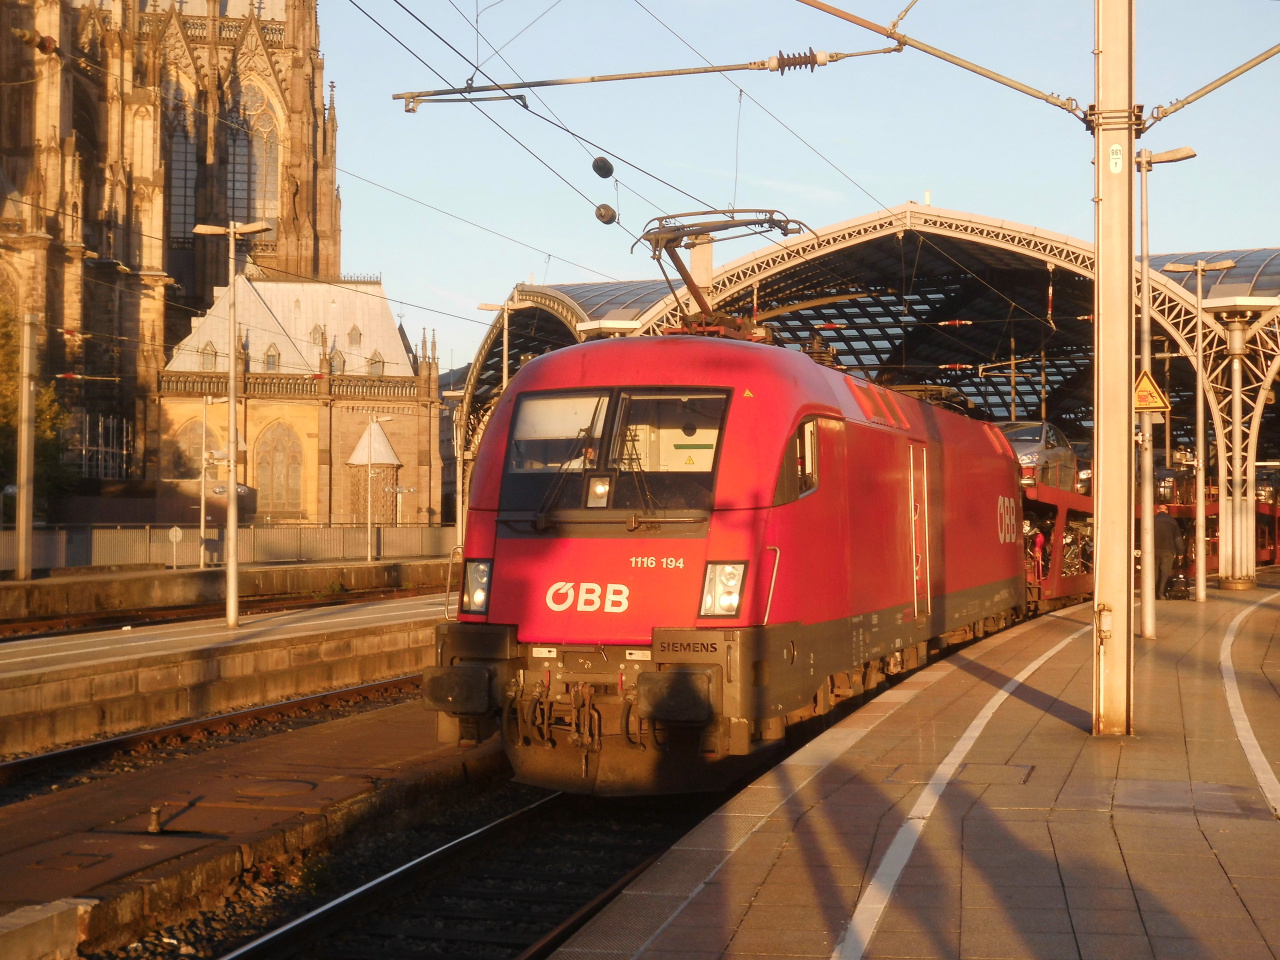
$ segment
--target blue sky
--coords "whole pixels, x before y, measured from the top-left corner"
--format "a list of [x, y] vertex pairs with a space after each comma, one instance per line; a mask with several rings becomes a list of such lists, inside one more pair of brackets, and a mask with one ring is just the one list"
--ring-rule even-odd
[[[775, 208], [817, 227], [932, 194], [933, 205], [1026, 223], [1088, 239], [1092, 232], [1092, 141], [1081, 123], [1068, 114], [917, 52], [845, 60], [810, 73], [747, 73], [589, 85], [545, 91], [529, 106], [711, 206], [728, 206], [736, 188], [738, 205]], [[618, 206], [623, 226], [637, 234], [652, 215], [696, 208], [700, 204], [624, 163], [616, 163], [619, 185], [598, 178], [589, 166], [596, 151], [511, 103], [429, 104], [408, 115], [392, 93], [443, 86], [437, 78], [347, 0], [323, 0], [319, 8], [327, 79], [337, 81], [345, 272], [379, 272], [411, 336], [435, 328], [445, 364], [469, 361], [484, 326], [428, 312], [424, 307], [488, 322], [476, 304], [501, 301], [515, 283], [658, 277], [655, 266], [622, 228], [599, 225], [592, 208], [602, 201]], [[679, 67], [742, 62], [809, 48], [849, 52], [884, 46], [882, 38], [789, 0], [481, 0], [480, 33], [498, 47], [539, 17], [483, 69], [498, 82]], [[1152, 250], [1162, 252], [1280, 245], [1280, 62], [1279, 57], [1156, 126], [1139, 143], [1155, 151], [1190, 144], [1200, 156], [1159, 170], [1152, 175]], [[1089, 103], [1092, 96], [1093, 4], [1082, 0], [919, 0], [900, 28], [903, 32], [1047, 91]], [[1138, 100], [1150, 107], [1180, 98], [1280, 40], [1279, 0], [1138, 0]], [[472, 69], [390, 0], [356, 1], [453, 85], [464, 83]], [[474, 0], [400, 0], [469, 58], [475, 56]], [[908, 0], [844, 0], [845, 8], [883, 24], [892, 20]], [[728, 244], [716, 246], [717, 263], [749, 251]], [[424, 204], [519, 240], [523, 246], [461, 222]]]

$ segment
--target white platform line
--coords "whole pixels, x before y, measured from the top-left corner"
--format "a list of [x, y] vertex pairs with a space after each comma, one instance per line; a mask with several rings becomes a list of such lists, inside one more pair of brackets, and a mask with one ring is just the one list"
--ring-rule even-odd
[[[954, 670], [960, 662], [977, 662], [977, 657], [984, 655], [1038, 625], [1040, 619], [1024, 622], [979, 641], [976, 646], [924, 668], [906, 683], [915, 684], [904, 699], [886, 702], [888, 709], [879, 716], [869, 716], [856, 711], [829, 729], [773, 769], [784, 773], [789, 766], [808, 766], [811, 772], [801, 780], [789, 783], [787, 795], [766, 814], [758, 818], [756, 826], [745, 834], [669, 914], [664, 922], [632, 952], [630, 960], [636, 960], [672, 923], [697, 896], [730, 859], [758, 830], [761, 824], [787, 806], [794, 796], [833, 762], [906, 703]], [[1069, 607], [1043, 617], [1045, 621], [1071, 622], [1063, 615], [1075, 607]], [[1091, 625], [1074, 633], [1061, 643], [1059, 647], [1086, 630], [1091, 629]], [[839, 750], [831, 749], [833, 741], [843, 745]], [[760, 780], [772, 778], [774, 771], [769, 771]], [[870, 703], [880, 702], [878, 695]]]
[[1008, 682], [987, 703], [934, 772], [900, 827], [857, 905], [843, 939], [832, 952], [832, 960], [861, 960], [874, 934], [899, 878], [917, 843], [922, 830], [935, 808], [944, 789], [957, 772], [965, 757], [997, 710], [1016, 688], [1073, 640], [1092, 629], [1090, 624], [1074, 632], [1039, 657]]
[[1280, 597], [1280, 592], [1275, 592], [1254, 603], [1239, 613], [1232, 621], [1225, 632], [1220, 649], [1220, 668], [1223, 679], [1228, 705], [1236, 733], [1257, 781], [1274, 815], [1280, 816], [1280, 784], [1254, 733], [1243, 704], [1232, 659], [1232, 647], [1238, 631], [1244, 620], [1260, 607]]

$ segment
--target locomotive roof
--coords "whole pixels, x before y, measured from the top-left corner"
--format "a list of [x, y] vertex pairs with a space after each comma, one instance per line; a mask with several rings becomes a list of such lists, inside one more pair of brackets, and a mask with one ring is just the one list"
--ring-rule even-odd
[[[503, 456], [494, 454], [493, 444], [505, 444], [516, 399], [525, 392], [596, 387], [657, 386], [719, 387], [733, 390], [722, 454], [722, 467], [717, 484], [717, 507], [760, 507], [770, 503], [784, 441], [802, 418], [809, 416], [837, 417], [920, 439], [937, 438], [971, 420], [960, 415], [929, 405], [816, 363], [803, 353], [774, 346], [699, 336], [673, 336], [593, 340], [548, 353], [525, 364], [499, 402], [483, 438], [472, 486], [473, 505], [485, 510], [496, 507]], [[996, 436], [981, 441], [981, 449], [1008, 450], [990, 425], [980, 427]]]

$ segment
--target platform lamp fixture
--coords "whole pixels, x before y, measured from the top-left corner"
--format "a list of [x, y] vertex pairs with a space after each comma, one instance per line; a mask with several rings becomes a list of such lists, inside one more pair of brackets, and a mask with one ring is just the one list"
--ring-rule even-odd
[[[1142, 411], [1139, 415], [1140, 437], [1140, 549], [1142, 558], [1140, 587], [1141, 609], [1141, 632], [1144, 637], [1154, 637], [1156, 626], [1155, 608], [1156, 588], [1154, 510], [1154, 456], [1152, 444], [1152, 413]], [[1150, 376], [1152, 359], [1151, 337], [1148, 175], [1153, 165], [1183, 161], [1197, 156], [1191, 147], [1181, 147], [1155, 154], [1145, 148], [1136, 152], [1135, 165], [1140, 177], [1141, 281], [1139, 346], [1140, 350], [1140, 371]]]
[[244, 225], [231, 220], [226, 226], [198, 224], [193, 227], [194, 234], [207, 236], [224, 235], [228, 236], [228, 361], [227, 382], [228, 428], [227, 440], [228, 490], [226, 514], [226, 623], [228, 628], [236, 628], [239, 624], [237, 537], [238, 531], [238, 500], [239, 496], [238, 455], [239, 446], [236, 416], [236, 366], [239, 355], [239, 340], [236, 319], [236, 291], [237, 267], [236, 242], [239, 237], [267, 232], [272, 228], [262, 220]]
[[[1195, 365], [1196, 369], [1195, 430], [1195, 547], [1196, 576], [1195, 581], [1195, 600], [1202, 603], [1207, 601], [1205, 472], [1206, 466], [1206, 451], [1204, 413], [1205, 392], [1204, 355], [1203, 280], [1205, 273], [1229, 270], [1237, 266], [1233, 260], [1210, 262], [1200, 260], [1193, 264], [1172, 263], [1161, 267], [1163, 273], [1196, 273]], [[1225, 491], [1219, 490], [1220, 503]]]

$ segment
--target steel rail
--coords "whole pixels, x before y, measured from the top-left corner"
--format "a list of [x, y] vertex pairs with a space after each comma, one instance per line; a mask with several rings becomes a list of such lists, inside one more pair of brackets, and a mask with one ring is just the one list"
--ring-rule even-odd
[[42, 772], [75, 763], [83, 763], [108, 758], [124, 750], [174, 737], [182, 737], [228, 724], [278, 714], [282, 712], [337, 703], [356, 695], [382, 690], [408, 687], [420, 682], [421, 674], [415, 673], [279, 702], [177, 723], [7, 761], [0, 764], [0, 786]]
[[564, 920], [514, 959], [517, 960], [545, 960], [614, 899], [628, 886], [664, 855], [666, 851], [659, 851], [638, 865]]
[[292, 921], [222, 956], [221, 960], [262, 960], [294, 956], [306, 947], [310, 939], [343, 925], [352, 913], [361, 913], [381, 905], [387, 896], [414, 885], [428, 872], [521, 821], [561, 795], [557, 792], [448, 843], [360, 886]]

